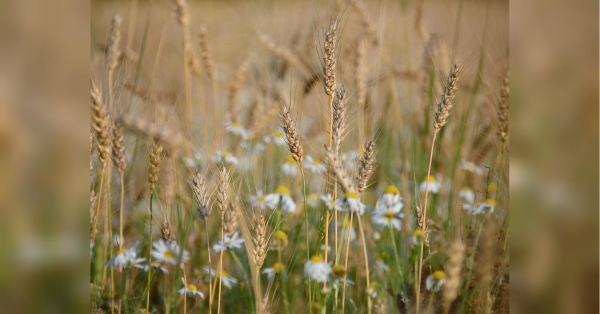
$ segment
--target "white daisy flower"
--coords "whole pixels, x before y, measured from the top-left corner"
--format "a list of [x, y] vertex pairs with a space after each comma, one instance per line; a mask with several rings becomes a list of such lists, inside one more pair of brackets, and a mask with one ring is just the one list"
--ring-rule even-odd
[[328, 281], [330, 276], [332, 272], [332, 268], [329, 264], [324, 262], [323, 258], [317, 255], [313, 255], [309, 261], [307, 261], [304, 267], [304, 277], [307, 277], [318, 282], [324, 282]]
[[125, 268], [130, 266], [134, 266], [141, 263], [145, 261], [145, 258], [137, 258], [137, 243], [132, 246], [133, 247], [128, 248], [124, 248], [118, 251], [115, 256], [106, 263], [106, 266], [116, 268], [114, 267], [121, 268]]
[[475, 200], [475, 194], [473, 190], [470, 187], [466, 186], [459, 191], [458, 196], [461, 201], [466, 204], [473, 204]]
[[432, 274], [427, 277], [426, 282], [426, 289], [430, 291], [433, 289], [434, 292], [437, 292], [441, 290], [445, 284], [446, 274], [441, 270], [437, 270]]
[[435, 176], [431, 175], [425, 177], [424, 181], [420, 184], [419, 188], [420, 192], [424, 192], [427, 188], [431, 193], [438, 194], [441, 188], [441, 184], [437, 181]]
[[345, 210], [349, 210], [349, 211], [358, 213], [359, 215], [363, 215], [366, 208], [366, 206], [360, 202], [357, 194], [351, 191], [347, 191], [343, 197], [338, 198], [335, 202], [336, 206], [340, 208], [345, 211]]
[[203, 169], [207, 166], [206, 165], [205, 161], [200, 154], [201, 153], [196, 153], [193, 158], [187, 157], [184, 158], [185, 163], [188, 167], [193, 168]]
[[203, 299], [205, 298], [204, 294], [198, 290], [197, 286], [193, 284], [186, 284], [185, 280], [183, 277], [182, 280], [184, 287], [178, 290], [178, 291], [180, 295], [186, 293], [187, 293], [187, 295], [191, 297], [195, 296], [199, 296]]
[[333, 199], [331, 194], [326, 194], [328, 195], [324, 195], [320, 196], [320, 198], [325, 204], [329, 210], [336, 210], [341, 211], [342, 209], [341, 207], [337, 206], [336, 201]]
[[292, 177], [296, 177], [298, 169], [297, 170], [297, 165], [295, 161], [292, 156], [287, 156], [289, 157], [286, 157], [284, 162], [281, 167], [281, 174], [284, 176]]
[[166, 267], [161, 266], [161, 264], [155, 261], [153, 261], [151, 265], [151, 266], [148, 264], [142, 264], [134, 265], [135, 267], [147, 272], [150, 267], [155, 270], [159, 270], [163, 272], [164, 273], [169, 273], [168, 269], [164, 268]]
[[296, 208], [296, 204], [290, 196], [291, 194], [288, 188], [284, 186], [279, 186], [273, 193], [266, 195], [265, 200], [265, 206], [271, 209], [276, 209], [281, 203], [282, 210], [287, 213], [291, 213], [295, 212]]
[[348, 152], [348, 155], [351, 159], [358, 160], [364, 155], [364, 149], [363, 147], [359, 147], [356, 149], [352, 150]]
[[267, 275], [268, 281], [272, 283], [274, 279], [276, 274], [280, 274], [285, 275], [284, 270], [285, 270], [285, 266], [281, 263], [276, 262], [278, 263], [273, 264], [272, 267], [266, 268], [261, 271], [261, 274]]
[[267, 197], [263, 194], [262, 190], [258, 190], [256, 195], [254, 195], [250, 196], [250, 201], [252, 205], [252, 207], [259, 209], [265, 209], [266, 207], [266, 202], [265, 204], [266, 198]]
[[381, 273], [388, 272], [390, 271], [389, 266], [386, 265], [381, 254], [377, 253], [375, 259], [375, 265], [377, 270]]
[[496, 207], [496, 202], [494, 199], [488, 198], [483, 202], [479, 204], [478, 205], [476, 209], [476, 214], [488, 212], [488, 213], [492, 213], [495, 211]]
[[214, 243], [213, 250], [216, 252], [220, 252], [228, 249], [241, 248], [244, 242], [244, 239], [240, 237], [238, 231], [236, 231], [230, 236], [225, 234], [223, 240], [219, 240], [215, 245]]
[[225, 130], [232, 134], [242, 137], [244, 140], [248, 138], [250, 133], [247, 129], [246, 129], [240, 124], [236, 122], [229, 122], [224, 125], [226, 125]]
[[399, 231], [401, 228], [401, 219], [405, 218], [402, 212], [403, 204], [399, 191], [395, 186], [391, 185], [384, 190], [383, 194], [376, 203], [375, 209], [372, 214], [372, 220], [373, 224], [379, 225], [386, 227], [391, 225]]
[[349, 236], [350, 241], [352, 241], [356, 239], [356, 233], [354, 229], [353, 229], [349, 219], [344, 219], [340, 227], [339, 228], [341, 236], [344, 239], [348, 239]]
[[284, 132], [280, 130], [277, 130], [272, 134], [264, 137], [263, 140], [266, 143], [274, 142], [277, 146], [287, 147], [287, 144], [284, 138]]
[[310, 171], [314, 174], [319, 174], [324, 172], [327, 170], [326, 166], [317, 160], [313, 159], [310, 155], [307, 155], [305, 160], [304, 163], [304, 168], [309, 170]]
[[236, 165], [238, 162], [237, 158], [236, 158], [226, 151], [217, 151], [213, 156], [213, 162], [217, 163], [224, 162], [230, 164]]
[[[220, 279], [225, 287], [230, 288], [231, 288], [237, 284], [237, 279], [228, 275], [228, 273], [224, 270], [217, 272], [213, 269], [208, 270], [210, 269], [204, 265], [203, 269], [203, 273], [208, 275], [209, 273], [210, 275], [210, 279], [212, 279], [216, 277]], [[208, 282], [209, 278], [206, 278], [205, 281]]]
[[160, 239], [152, 244], [153, 249], [151, 254], [154, 260], [161, 263], [168, 263], [173, 265], [177, 264], [178, 259], [180, 259], [183, 264], [189, 260], [189, 252], [186, 250], [181, 251], [179, 245], [173, 242], [167, 241]]
[[462, 161], [461, 164], [461, 169], [467, 171], [481, 175], [483, 174], [483, 172], [482, 168], [477, 166], [474, 162], [466, 161]]
[[410, 241], [411, 248], [416, 246], [418, 247], [423, 244], [424, 238], [425, 236], [423, 230], [419, 229], [415, 229], [412, 234]]

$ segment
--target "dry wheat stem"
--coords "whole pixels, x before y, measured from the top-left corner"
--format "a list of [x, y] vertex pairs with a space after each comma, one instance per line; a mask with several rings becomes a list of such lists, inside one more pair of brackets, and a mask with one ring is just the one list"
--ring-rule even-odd
[[[346, 242], [344, 268], [346, 270], [348, 269], [348, 265], [349, 247], [350, 240], [349, 231], [344, 230], [344, 234], [346, 237]], [[342, 308], [342, 313], [346, 312], [345, 311], [345, 294], [346, 286], [347, 270], [344, 274], [344, 280], [342, 290], [342, 302], [341, 300]], [[352, 228], [352, 224], [353, 220], [354, 212], [350, 212], [350, 227], [348, 228]]]

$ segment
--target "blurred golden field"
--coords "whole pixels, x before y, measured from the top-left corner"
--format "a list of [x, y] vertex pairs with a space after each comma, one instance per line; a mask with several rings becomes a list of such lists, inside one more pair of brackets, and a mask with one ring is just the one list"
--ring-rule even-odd
[[90, 262], [90, 307], [93, 312], [215, 312], [219, 313], [340, 312], [476, 313], [509, 312], [508, 194], [508, 3], [504, 1], [349, 1], [192, 1], [91, 2], [91, 75], [92, 123], [90, 131]]

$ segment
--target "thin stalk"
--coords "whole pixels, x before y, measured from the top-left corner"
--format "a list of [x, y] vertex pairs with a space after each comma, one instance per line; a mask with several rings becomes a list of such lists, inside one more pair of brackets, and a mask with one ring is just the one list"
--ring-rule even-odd
[[[96, 210], [96, 217], [100, 217], [99, 216], [99, 214], [101, 206], [102, 196], [102, 189], [104, 184], [104, 180], [106, 171], [106, 163], [102, 168], [101, 178], [100, 183], [98, 197], [97, 205]], [[92, 231], [93, 232], [91, 242], [94, 243], [95, 241], [97, 225], [99, 219], [97, 218], [96, 218], [94, 222], [93, 228]]]
[[131, 267], [126, 267], [129, 268], [125, 270], [125, 285], [123, 289], [122, 302], [123, 305], [122, 308], [125, 309], [125, 312], [129, 312], [128, 309], [128, 299], [127, 299], [130, 281], [130, 276], [129, 274], [131, 270]]
[[[416, 313], [419, 314], [420, 304], [420, 293], [422, 273], [423, 251], [423, 245], [421, 245], [420, 250], [419, 257], [418, 278], [417, 282], [416, 301]], [[423, 209], [422, 227], [424, 232], [426, 228], [427, 214], [427, 208], [429, 180], [426, 180], [425, 197]], [[433, 154], [434, 147], [437, 135], [437, 132], [434, 132], [431, 148], [428, 169], [427, 174], [427, 178], [429, 178], [431, 169]]]
[[[306, 229], [306, 245], [307, 261], [311, 260], [310, 259], [309, 242], [309, 236], [308, 213], [308, 208], [306, 204], [306, 200], [307, 196], [306, 191], [306, 182], [303, 167], [300, 167], [302, 176], [303, 184], [303, 198], [304, 214]], [[308, 291], [309, 295], [309, 305], [312, 309], [312, 296], [311, 281], [309, 277]], [[325, 256], [327, 255], [326, 253]]]
[[[366, 282], [366, 286], [370, 288], [370, 281], [369, 264], [367, 251], [366, 242], [364, 234], [364, 230], [362, 226], [362, 220], [360, 216], [359, 216], [357, 220], [358, 220], [359, 231], [361, 236], [365, 266]], [[367, 306], [368, 312], [366, 313], [370, 314], [372, 310], [372, 302], [370, 297], [367, 297]]]
[[120, 204], [120, 210], [119, 231], [119, 249], [120, 251], [123, 247], [124, 238], [123, 235], [124, 205], [125, 185], [124, 176], [124, 172], [119, 172], [120, 178], [121, 187]]
[[[149, 255], [148, 270], [147, 295], [146, 306], [146, 313], [150, 313], [149, 309], [150, 297], [151, 272], [152, 266], [151, 268], [152, 262], [152, 254]], [[149, 223], [150, 243], [150, 250], [152, 250], [152, 236], [153, 232], [152, 232], [153, 210], [153, 206], [152, 208], [153, 201], [154, 191], [151, 191], [150, 198], [150, 219]]]
[[[208, 259], [209, 275], [209, 279], [210, 277], [210, 271], [212, 268], [211, 260], [210, 247], [209, 239], [208, 226], [208, 220], [207, 222], [208, 216], [204, 221], [205, 229], [206, 233], [207, 253]], [[212, 286], [210, 283], [210, 279], [209, 280], [209, 285], [208, 283], [209, 293], [209, 300], [213, 301], [212, 300]], [[212, 308], [209, 304], [209, 314], [211, 313]]]
[[[466, 278], [465, 283], [469, 283], [472, 279], [475, 259], [475, 250], [477, 249], [483, 227], [488, 216], [485, 216], [479, 227], [478, 233], [473, 247], [474, 251], [469, 261], [466, 265], [469, 270]], [[462, 291], [461, 295], [463, 296], [460, 307], [458, 313], [464, 313], [463, 310], [468, 301], [471, 299], [471, 296], [468, 296], [468, 291], [469, 285], [465, 284]]]
[[[345, 281], [347, 277], [348, 257], [350, 237], [349, 235], [349, 231], [350, 230], [346, 231], [341, 235], [346, 237], [346, 244], [345, 261], [344, 268], [346, 271], [344, 275], [344, 282], [342, 288], [342, 314], [345, 312], [345, 297], [346, 283]], [[352, 224], [353, 220], [354, 212], [351, 212], [350, 217], [350, 227], [348, 228], [352, 228]]]
[[392, 227], [391, 221], [389, 227], [390, 230], [390, 234], [392, 242], [394, 253], [398, 271], [400, 275], [401, 282], [402, 282], [401, 286], [404, 286], [404, 279], [398, 252], [396, 241], [393, 230], [393, 225]]

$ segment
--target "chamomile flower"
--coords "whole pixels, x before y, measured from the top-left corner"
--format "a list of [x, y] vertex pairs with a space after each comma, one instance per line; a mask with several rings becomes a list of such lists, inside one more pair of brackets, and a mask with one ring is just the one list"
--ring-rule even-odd
[[284, 162], [281, 167], [281, 174], [284, 176], [293, 177], [291, 178], [296, 177], [298, 169], [297, 170], [297, 165], [295, 161], [292, 156], [287, 156], [289, 157], [286, 157]]
[[314, 208], [318, 207], [319, 195], [315, 193], [311, 193], [307, 196], [306, 201], [308, 206]]
[[459, 191], [458, 196], [461, 201], [466, 204], [473, 204], [475, 200], [475, 194], [473, 190], [470, 187], [466, 186], [465, 186]]
[[178, 290], [179, 295], [186, 293], [187, 293], [187, 295], [191, 297], [195, 296], [199, 296], [203, 299], [205, 298], [204, 294], [198, 290], [197, 286], [193, 284], [186, 284], [186, 282], [184, 278], [182, 278], [182, 280], [184, 287]]
[[341, 207], [337, 206], [336, 201], [333, 199], [331, 194], [326, 194], [328, 195], [324, 195], [320, 196], [320, 198], [325, 204], [329, 210], [336, 210], [341, 211], [342, 209]]
[[273, 193], [266, 195], [265, 200], [265, 206], [271, 209], [276, 209], [280, 204], [283, 211], [287, 213], [291, 213], [295, 212], [296, 208], [296, 204], [290, 196], [291, 194], [288, 188], [284, 186], [279, 186]]
[[250, 201], [252, 205], [252, 207], [259, 209], [265, 209], [266, 207], [266, 202], [265, 204], [266, 199], [266, 195], [263, 194], [262, 190], [258, 190], [256, 195], [254, 195], [250, 196]]
[[[237, 284], [237, 279], [228, 275], [228, 273], [224, 270], [217, 272], [213, 269], [209, 269], [208, 267], [204, 266], [203, 269], [203, 273], [209, 275], [210, 279], [214, 278], [216, 277], [220, 279], [225, 287], [230, 288], [231, 288]], [[207, 277], [204, 281], [208, 282], [209, 278]]]
[[193, 158], [187, 157], [184, 158], [185, 163], [188, 167], [193, 168], [197, 168], [200, 170], [205, 168], [206, 166], [205, 160], [202, 157], [200, 153], [195, 153], [197, 154], [194, 154]]
[[377, 269], [380, 273], [389, 272], [389, 266], [386, 264], [385, 263], [383, 259], [386, 254], [384, 253], [378, 253], [377, 255], [376, 253], [375, 261], [376, 271]]
[[340, 229], [340, 233], [342, 238], [347, 240], [349, 236], [350, 241], [352, 241], [356, 239], [356, 233], [354, 229], [352, 227], [351, 223], [349, 219], [344, 219], [339, 229]]
[[137, 258], [137, 243], [132, 246], [133, 247], [128, 248], [124, 248], [118, 251], [115, 256], [106, 263], [106, 266], [116, 268], [114, 267], [121, 268], [125, 268], [130, 266], [134, 266], [141, 263], [145, 261], [145, 258]]
[[228, 249], [241, 248], [244, 242], [244, 239], [240, 237], [238, 231], [236, 231], [230, 236], [226, 234], [225, 234], [223, 240], [219, 240], [215, 245], [214, 243], [213, 250], [216, 252], [220, 252]]
[[344, 279], [335, 279], [333, 282], [333, 286], [336, 290], [339, 286], [343, 286], [344, 284], [349, 285], [354, 285], [354, 282], [352, 280]]
[[271, 241], [269, 241], [270, 245], [270, 249], [275, 250], [277, 250], [284, 247], [288, 244], [288, 237], [286, 232], [280, 229], [274, 232], [271, 236]]
[[272, 283], [274, 279], [277, 274], [284, 275], [285, 277], [285, 265], [281, 263], [277, 262], [276, 263], [271, 266], [273, 267], [266, 268], [261, 271], [261, 274], [267, 275], [268, 281]]
[[243, 138], [244, 140], [248, 138], [250, 132], [246, 129], [240, 124], [236, 122], [229, 122], [224, 125], [226, 125], [225, 130], [230, 133], [239, 136]]
[[178, 244], [168, 241], [163, 240], [165, 239], [160, 239], [152, 244], [153, 249], [151, 254], [153, 259], [158, 262], [163, 263], [168, 263], [176, 266], [178, 259], [182, 258], [180, 259], [183, 264], [189, 260], [189, 252], [185, 250], [182, 252]]
[[335, 205], [343, 210], [347, 210], [358, 213], [359, 215], [363, 215], [366, 208], [366, 206], [361, 203], [356, 193], [352, 191], [347, 191], [344, 196], [339, 198], [335, 201]]
[[264, 137], [263, 140], [266, 143], [274, 142], [277, 146], [287, 147], [287, 144], [284, 138], [284, 132], [280, 130], [276, 131], [270, 135]]
[[213, 156], [213, 162], [218, 163], [222, 162], [234, 165], [236, 165], [238, 162], [237, 158], [233, 156], [229, 152], [225, 151], [217, 151]]
[[431, 175], [425, 177], [424, 181], [420, 184], [419, 188], [420, 192], [424, 192], [427, 190], [426, 189], [435, 194], [439, 193], [440, 189], [441, 189], [441, 185], [437, 180], [435, 176]]
[[398, 190], [395, 186], [391, 185], [385, 189], [383, 194], [376, 203], [375, 209], [372, 214], [372, 223], [378, 225], [385, 227], [392, 226], [397, 230], [401, 230], [401, 219], [405, 218], [402, 212], [403, 206], [402, 199]]
[[325, 263], [322, 257], [318, 255], [313, 255], [309, 261], [307, 261], [304, 267], [304, 276], [321, 283], [328, 281], [333, 269], [331, 267], [328, 263]]
[[461, 164], [461, 169], [467, 171], [481, 175], [483, 174], [483, 172], [482, 168], [477, 166], [474, 162], [466, 161], [462, 161]]
[[441, 290], [445, 284], [446, 276], [446, 274], [441, 270], [437, 270], [432, 274], [427, 277], [426, 282], [426, 289], [430, 291], [433, 289], [434, 292], [437, 292]]
[[311, 173], [315, 174], [319, 174], [324, 172], [327, 170], [326, 166], [319, 161], [314, 159], [309, 155], [305, 158], [304, 164], [304, 168], [309, 170]]
[[364, 154], [364, 148], [362, 147], [358, 147], [357, 149], [351, 150], [348, 154], [349, 157], [354, 160], [359, 160]]
[[167, 269], [160, 264], [159, 262], [153, 261], [151, 265], [149, 264], [140, 264], [134, 265], [135, 267], [147, 272], [150, 267], [151, 267], [151, 269], [163, 271], [161, 272], [165, 273], [169, 273], [168, 269]]
[[425, 237], [423, 230], [419, 229], [415, 229], [412, 234], [410, 241], [411, 248], [412, 247], [418, 247], [422, 245]]

